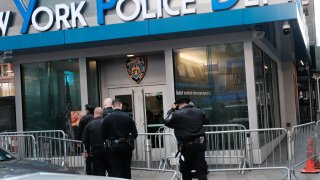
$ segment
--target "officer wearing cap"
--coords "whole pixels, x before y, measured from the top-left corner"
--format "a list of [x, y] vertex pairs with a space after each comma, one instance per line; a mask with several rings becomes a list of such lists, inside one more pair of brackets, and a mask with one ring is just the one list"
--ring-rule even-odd
[[174, 129], [174, 133], [178, 141], [179, 149], [181, 153], [180, 158], [180, 171], [182, 174], [183, 180], [191, 180], [192, 176], [191, 171], [196, 169], [196, 177], [200, 180], [207, 180], [207, 164], [205, 160], [206, 140], [203, 125], [209, 122], [208, 121], [204, 112], [200, 109], [191, 104], [189, 98], [182, 98], [177, 101], [172, 105], [165, 118], [164, 123], [167, 127]]
[[[80, 120], [78, 127], [78, 131], [76, 139], [78, 140], [82, 140], [83, 133], [85, 128], [88, 123], [94, 119], [94, 111], [95, 107], [91, 105], [87, 104], [85, 106], [86, 113]], [[92, 170], [91, 166], [92, 162], [92, 157], [89, 155], [87, 155], [86, 162], [86, 172], [88, 175], [92, 175]], [[89, 152], [88, 154], [90, 154]]]

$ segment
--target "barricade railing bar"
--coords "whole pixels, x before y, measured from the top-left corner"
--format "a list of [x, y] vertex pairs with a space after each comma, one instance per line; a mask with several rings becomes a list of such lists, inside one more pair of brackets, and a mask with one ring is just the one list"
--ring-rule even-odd
[[157, 171], [162, 172], [173, 172], [171, 179], [173, 179], [177, 176], [178, 168], [178, 158], [175, 157], [177, 150], [178, 145], [174, 134], [170, 133], [139, 133], [137, 138], [135, 141], [135, 148], [133, 154], [131, 168], [137, 170]]
[[27, 158], [32, 159], [36, 158], [36, 149], [35, 140], [34, 136], [30, 135], [0, 135], [0, 147], [12, 153], [16, 156], [17, 159], [22, 159]]
[[238, 124], [217, 124], [215, 125], [204, 125], [204, 128], [206, 132], [221, 131], [231, 131], [242, 130], [246, 130], [246, 127], [244, 125]]
[[38, 160], [52, 164], [58, 165], [63, 167], [67, 167], [68, 169], [69, 170], [75, 173], [81, 174], [85, 174], [85, 153], [86, 153], [84, 144], [81, 141], [66, 139], [38, 136]]
[[[216, 124], [214, 125], [204, 125], [204, 128], [206, 132], [219, 131], [223, 131], [240, 130], [246, 130], [246, 127], [244, 125], [238, 124]], [[167, 127], [163, 125], [161, 126], [159, 126], [157, 133], [171, 133], [170, 128]]]
[[208, 164], [209, 172], [226, 171], [237, 171], [241, 172], [249, 170], [263, 170], [282, 169], [287, 171], [286, 177], [287, 175], [290, 180], [290, 170], [289, 166], [290, 162], [288, 150], [288, 132], [286, 129], [278, 128], [272, 129], [256, 129], [246, 130], [226, 131], [206, 132], [208, 143], [206, 154], [206, 159]]
[[34, 137], [37, 143], [37, 141], [38, 137], [41, 136], [45, 137], [60, 138], [66, 139], [67, 137], [67, 136], [64, 131], [60, 130], [46, 130], [44, 131], [29, 131], [13, 132], [1, 132], [0, 135], [30, 135], [34, 136]]

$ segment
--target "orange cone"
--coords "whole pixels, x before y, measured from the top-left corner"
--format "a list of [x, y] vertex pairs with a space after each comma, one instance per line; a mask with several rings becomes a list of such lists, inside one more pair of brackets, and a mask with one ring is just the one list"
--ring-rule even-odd
[[314, 158], [309, 158], [313, 156], [314, 156], [315, 152], [315, 150], [314, 139], [309, 139], [308, 142], [307, 152], [307, 156], [308, 160], [306, 162], [306, 167], [300, 171], [303, 173], [318, 173], [320, 172], [320, 168], [319, 163], [316, 157]]

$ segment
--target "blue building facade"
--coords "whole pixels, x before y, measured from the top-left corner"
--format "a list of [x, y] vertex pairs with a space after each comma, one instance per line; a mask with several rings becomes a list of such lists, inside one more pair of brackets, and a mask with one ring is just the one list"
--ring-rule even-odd
[[[119, 98], [123, 100], [136, 121], [140, 132], [153, 132], [162, 122], [163, 116], [175, 98], [189, 96], [196, 105], [204, 109], [212, 124], [239, 123], [250, 129], [280, 127], [289, 127], [297, 123], [298, 95], [296, 63], [302, 61], [306, 63], [310, 61], [308, 33], [301, 1], [275, 0], [229, 0], [222, 2], [215, 0], [160, 0], [156, 1], [140, 0], [112, 0], [107, 2], [100, 0], [49, 1], [31, 0], [26, 4], [18, 0], [8, 1], [0, 1], [1, 27], [0, 50], [6, 54], [11, 54], [12, 58], [3, 57], [3, 61], [9, 61], [14, 64], [16, 97], [16, 118], [17, 130], [63, 129], [73, 135], [78, 120], [76, 115], [82, 111], [86, 103], [103, 106], [103, 100], [108, 97]], [[133, 78], [139, 77], [139, 83]], [[139, 67], [138, 70], [131, 67]]]

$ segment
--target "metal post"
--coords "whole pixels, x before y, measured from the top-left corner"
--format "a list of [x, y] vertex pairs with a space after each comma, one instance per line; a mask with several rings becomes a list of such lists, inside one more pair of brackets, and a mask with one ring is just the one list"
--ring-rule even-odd
[[306, 66], [307, 71], [308, 75], [308, 86], [309, 96], [309, 100], [310, 116], [310, 122], [313, 122], [313, 113], [312, 98], [312, 91], [311, 82], [310, 71], [309, 66]]
[[146, 162], [147, 168], [151, 168], [152, 158], [152, 144], [150, 139], [145, 139], [144, 143], [145, 145], [145, 152]]
[[287, 140], [288, 152], [288, 166], [290, 174], [289, 172], [288, 175], [288, 179], [290, 180], [291, 178], [291, 171], [293, 171], [291, 168], [291, 163], [293, 155], [292, 146], [292, 142], [293, 144], [292, 139], [292, 133], [289, 129], [287, 136]]
[[318, 104], [318, 112], [320, 112], [320, 97], [319, 84], [319, 77], [316, 78], [317, 84], [317, 90]]
[[252, 139], [251, 137], [247, 137], [246, 140], [247, 157], [248, 163], [249, 168], [251, 168], [253, 167], [253, 151], [252, 146], [253, 144]]

